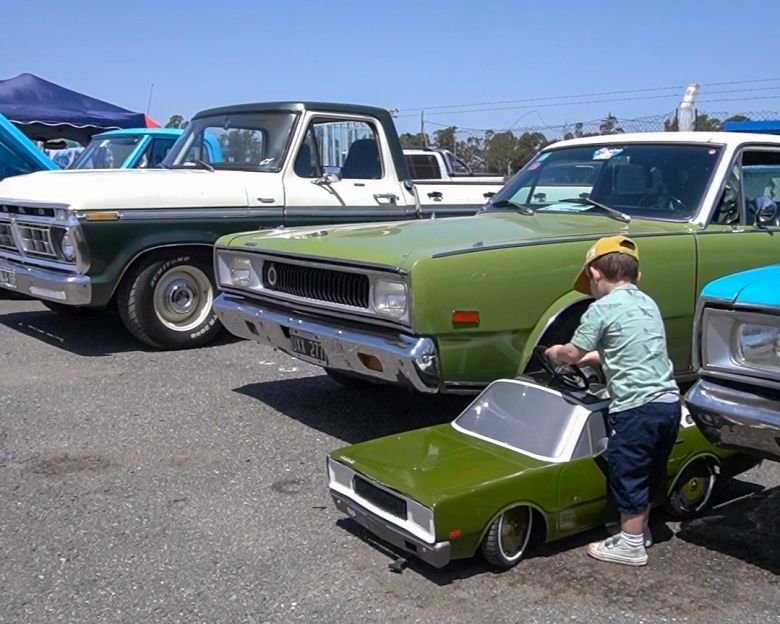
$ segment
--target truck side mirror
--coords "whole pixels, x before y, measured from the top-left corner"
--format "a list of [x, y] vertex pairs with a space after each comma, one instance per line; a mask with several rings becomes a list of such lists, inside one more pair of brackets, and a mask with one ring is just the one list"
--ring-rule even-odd
[[341, 167], [335, 166], [324, 166], [322, 176], [311, 181], [315, 184], [322, 185], [329, 185], [342, 180], [342, 174]]

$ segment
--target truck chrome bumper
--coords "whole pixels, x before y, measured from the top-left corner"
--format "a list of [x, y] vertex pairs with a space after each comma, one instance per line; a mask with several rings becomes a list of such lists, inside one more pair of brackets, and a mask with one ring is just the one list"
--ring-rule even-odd
[[[338, 325], [338, 321], [325, 321], [286, 311], [240, 297], [224, 293], [215, 299], [214, 308], [220, 321], [230, 332], [239, 337], [268, 344], [296, 358], [341, 372], [379, 381], [410, 386], [421, 392], [434, 393], [439, 391], [438, 359], [435, 344], [432, 339], [395, 332], [375, 332]], [[291, 329], [294, 334], [322, 347], [316, 351], [324, 358], [311, 357], [293, 350], [291, 339]]]
[[43, 299], [73, 305], [87, 305], [91, 303], [92, 287], [90, 277], [82, 275], [67, 274], [43, 268], [20, 264], [0, 258], [0, 287], [39, 299]]
[[429, 544], [410, 534], [370, 512], [357, 503], [332, 490], [330, 492], [336, 506], [339, 510], [352, 518], [362, 526], [384, 541], [426, 562], [435, 567], [440, 568], [449, 563], [451, 559], [451, 547], [448, 541]]
[[685, 399], [694, 420], [707, 438], [712, 442], [724, 447], [742, 450], [768, 458], [780, 461], [780, 401], [759, 394], [761, 388], [756, 387], [756, 392], [748, 392], [715, 382], [709, 379], [700, 379], [688, 392]]

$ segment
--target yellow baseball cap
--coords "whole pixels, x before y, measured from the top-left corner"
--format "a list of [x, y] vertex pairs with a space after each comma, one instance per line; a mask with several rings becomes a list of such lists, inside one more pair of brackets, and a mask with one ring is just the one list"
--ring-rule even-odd
[[631, 239], [621, 235], [606, 237], [600, 239], [588, 250], [583, 268], [574, 283], [574, 290], [586, 294], [591, 294], [590, 281], [587, 269], [588, 265], [598, 258], [611, 253], [623, 253], [639, 260], [638, 245]]

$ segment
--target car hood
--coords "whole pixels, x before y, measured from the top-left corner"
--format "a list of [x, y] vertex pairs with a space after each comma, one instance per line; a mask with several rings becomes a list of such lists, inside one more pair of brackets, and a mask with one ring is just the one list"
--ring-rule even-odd
[[253, 250], [322, 258], [336, 258], [340, 261], [377, 264], [408, 269], [418, 258], [443, 254], [482, 250], [501, 246], [576, 239], [592, 239], [615, 234], [635, 235], [645, 233], [680, 232], [681, 223], [635, 220], [630, 225], [599, 215], [538, 213], [530, 217], [507, 211], [482, 213], [474, 216], [334, 226], [302, 227], [225, 236], [218, 240], [217, 245], [236, 247], [246, 247]]
[[702, 292], [702, 296], [711, 299], [738, 305], [765, 305], [780, 306], [780, 290], [776, 287], [780, 279], [780, 264], [737, 273], [715, 280], [706, 286]]
[[59, 168], [56, 164], [5, 117], [0, 114], [0, 180], [14, 176], [44, 170], [53, 170]]
[[3, 180], [0, 184], [0, 200], [34, 201], [69, 205], [75, 210], [123, 210], [157, 208], [206, 207], [246, 207], [248, 203], [246, 189], [246, 176], [252, 176], [252, 189], [260, 193], [265, 184], [275, 190], [269, 191], [281, 205], [283, 200], [277, 177], [270, 173], [225, 171], [145, 169], [119, 170], [79, 170], [49, 171]]
[[417, 430], [364, 442], [334, 451], [330, 456], [364, 475], [427, 506], [432, 506], [442, 499], [500, 480], [516, 476], [526, 471], [544, 467], [547, 463], [473, 437], [458, 431], [450, 423]]

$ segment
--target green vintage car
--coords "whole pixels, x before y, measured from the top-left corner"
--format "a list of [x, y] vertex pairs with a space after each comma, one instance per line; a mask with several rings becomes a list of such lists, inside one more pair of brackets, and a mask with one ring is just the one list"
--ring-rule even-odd
[[697, 296], [703, 285], [723, 274], [776, 262], [780, 256], [780, 225], [776, 202], [780, 197], [780, 136], [727, 133], [675, 133], [671, 132], [591, 137], [558, 143], [546, 148], [500, 190], [482, 213], [468, 217], [399, 223], [287, 229], [222, 237], [217, 241], [216, 270], [221, 293], [215, 305], [219, 318], [233, 334], [271, 345], [305, 361], [321, 365], [338, 381], [364, 380], [409, 386], [423, 392], [476, 392], [494, 379], [516, 376], [527, 368], [534, 346], [567, 341], [590, 300], [571, 288], [588, 249], [598, 237], [625, 233], [639, 242], [642, 270], [641, 287], [658, 302], [666, 324], [670, 355], [680, 378], [695, 376], [691, 362], [692, 328]]
[[[455, 559], [472, 557], [479, 549], [489, 563], [506, 569], [518, 563], [532, 546], [597, 527], [618, 516], [608, 501], [603, 452], [607, 445], [606, 407], [602, 384], [585, 384], [579, 372], [562, 380], [560, 372], [551, 381], [548, 373], [540, 372], [523, 378], [498, 380], [490, 385], [453, 422], [360, 443], [333, 451], [327, 461], [330, 491], [336, 506], [381, 539], [438, 568]], [[688, 413], [684, 411], [678, 440], [668, 464], [668, 478], [665, 501], [667, 509], [676, 517], [690, 517], [706, 509], [719, 477], [743, 471], [758, 462], [735, 452], [714, 448], [699, 432]]]

